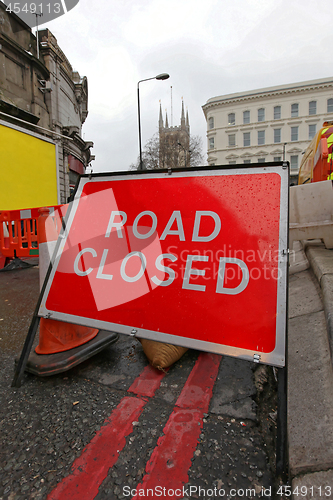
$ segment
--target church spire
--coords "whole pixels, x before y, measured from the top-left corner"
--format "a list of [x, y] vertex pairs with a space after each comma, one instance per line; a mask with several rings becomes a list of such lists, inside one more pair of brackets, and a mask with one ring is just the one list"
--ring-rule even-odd
[[164, 125], [163, 124], [162, 110], [161, 107], [161, 102], [160, 100], [160, 104], [159, 119], [159, 128], [163, 128]]
[[168, 121], [167, 110], [166, 112], [165, 127], [165, 128], [169, 128]]
[[181, 128], [185, 128], [185, 119], [184, 106], [184, 102], [182, 99], [182, 106], [181, 121]]
[[186, 110], [186, 129], [188, 134], [190, 135], [190, 130], [189, 119], [188, 110]]

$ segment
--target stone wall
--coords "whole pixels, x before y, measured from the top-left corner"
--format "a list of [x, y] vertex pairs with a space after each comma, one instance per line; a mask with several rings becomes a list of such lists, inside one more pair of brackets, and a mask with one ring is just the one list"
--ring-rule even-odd
[[[39, 30], [39, 53], [37, 59], [37, 41], [30, 28], [15, 14], [6, 11], [6, 6], [0, 2], [0, 118], [11, 123], [25, 127], [29, 130], [46, 136], [53, 139], [57, 144], [58, 156], [57, 160], [60, 189], [59, 195], [61, 204], [66, 202], [70, 193], [68, 154], [72, 155], [82, 163], [84, 169], [91, 160], [90, 148], [94, 143], [84, 141], [81, 136], [82, 126], [88, 114], [88, 89], [86, 77], [81, 78], [78, 72], [74, 71], [66, 56], [58, 45], [56, 37], [47, 29]], [[77, 177], [78, 173], [72, 173], [71, 177]]]

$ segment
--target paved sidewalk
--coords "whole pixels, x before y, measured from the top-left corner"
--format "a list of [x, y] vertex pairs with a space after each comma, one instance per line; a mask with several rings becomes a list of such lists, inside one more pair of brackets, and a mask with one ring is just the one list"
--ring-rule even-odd
[[295, 244], [296, 253], [291, 255], [289, 298], [288, 401], [288, 427], [290, 480], [294, 498], [314, 499], [319, 498], [333, 498], [333, 376], [330, 343], [332, 339], [333, 283], [333, 251], [325, 249], [320, 243], [314, 242], [307, 246], [304, 253], [300, 243]]

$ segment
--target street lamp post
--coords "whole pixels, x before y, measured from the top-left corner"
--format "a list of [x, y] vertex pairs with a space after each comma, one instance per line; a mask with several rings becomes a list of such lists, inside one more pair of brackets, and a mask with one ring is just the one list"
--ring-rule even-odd
[[139, 85], [140, 83], [146, 81], [155, 79], [158, 80], [165, 80], [169, 78], [169, 74], [165, 73], [163, 73], [154, 77], [145, 79], [139, 81], [137, 85], [137, 91], [138, 111], [138, 119], [139, 137], [139, 141], [140, 161], [139, 170], [143, 170], [144, 169], [142, 157], [141, 135], [141, 129], [140, 108], [140, 104]]

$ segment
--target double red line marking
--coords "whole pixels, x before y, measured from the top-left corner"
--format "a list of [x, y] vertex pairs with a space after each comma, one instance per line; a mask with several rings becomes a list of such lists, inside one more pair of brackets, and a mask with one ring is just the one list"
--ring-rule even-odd
[[[191, 459], [196, 448], [202, 427], [203, 415], [208, 409], [221, 358], [220, 355], [201, 353], [198, 358], [188, 378], [164, 429], [164, 435], [160, 437], [149, 461], [146, 466], [146, 473], [141, 484], [134, 488], [137, 492], [158, 486], [168, 489], [174, 489], [180, 488], [187, 483]], [[107, 475], [109, 470], [118, 460], [119, 454], [126, 444], [126, 438], [133, 430], [133, 422], [139, 418], [149, 398], [153, 397], [165, 374], [147, 366], [127, 391], [137, 395], [137, 397], [126, 396], [122, 399], [117, 407], [91, 441], [84, 449], [81, 455], [74, 462], [70, 474], [60, 482], [54, 490], [48, 495], [47, 500], [92, 500], [97, 496], [99, 487]], [[173, 498], [169, 495], [158, 498]], [[133, 498], [140, 498], [136, 494]]]

